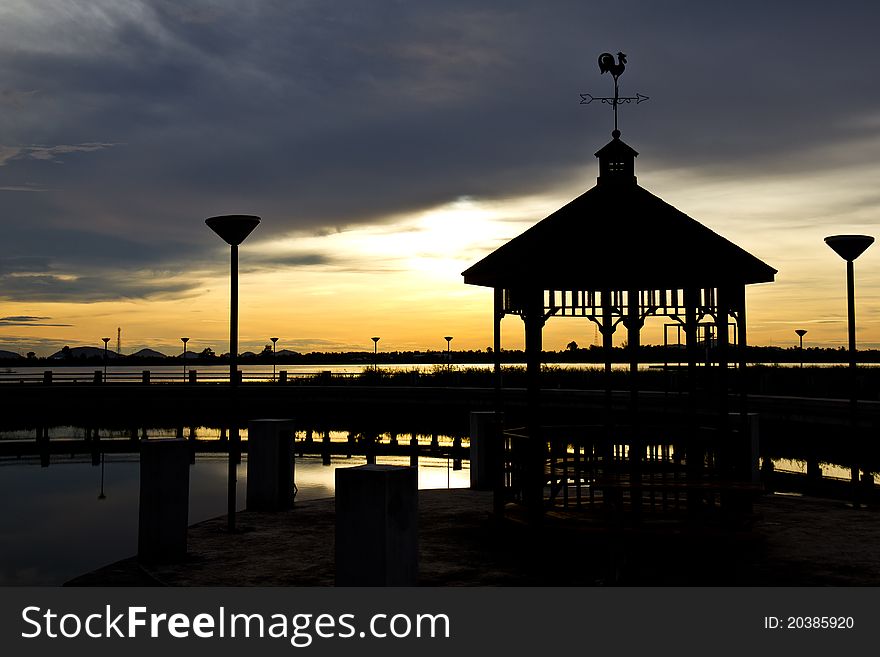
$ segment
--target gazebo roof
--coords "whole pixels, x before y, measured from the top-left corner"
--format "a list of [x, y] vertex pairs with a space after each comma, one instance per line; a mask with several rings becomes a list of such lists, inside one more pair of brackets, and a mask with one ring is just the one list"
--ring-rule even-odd
[[[638, 185], [629, 168], [629, 175], [617, 180], [600, 180], [598, 184], [463, 272], [464, 283], [491, 287], [569, 290], [634, 289], [676, 289], [772, 282], [777, 271], [765, 263]], [[636, 154], [629, 146], [616, 139], [596, 154], [602, 162], [603, 155]]]

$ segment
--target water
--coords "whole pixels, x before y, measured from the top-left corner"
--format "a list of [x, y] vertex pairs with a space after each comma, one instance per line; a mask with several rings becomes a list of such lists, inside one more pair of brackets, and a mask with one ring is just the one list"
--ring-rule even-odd
[[[136, 455], [105, 455], [103, 499], [99, 499], [101, 488], [101, 466], [91, 466], [91, 458], [53, 459], [51, 467], [41, 468], [38, 461], [0, 461], [0, 497], [3, 501], [4, 514], [0, 532], [0, 585], [60, 585], [76, 576], [135, 554], [137, 547], [139, 480], [139, 464]], [[190, 470], [189, 524], [226, 514], [227, 461], [225, 455], [199, 455]], [[297, 501], [334, 496], [335, 468], [365, 464], [364, 457], [334, 458], [330, 466], [323, 466], [320, 457], [297, 457], [296, 464]], [[420, 458], [418, 471], [420, 488], [468, 487], [469, 472], [466, 461], [462, 470], [454, 471], [446, 459]], [[246, 457], [239, 469], [237, 488], [238, 509], [244, 509], [247, 476]], [[409, 465], [409, 457], [377, 457], [379, 464]]]

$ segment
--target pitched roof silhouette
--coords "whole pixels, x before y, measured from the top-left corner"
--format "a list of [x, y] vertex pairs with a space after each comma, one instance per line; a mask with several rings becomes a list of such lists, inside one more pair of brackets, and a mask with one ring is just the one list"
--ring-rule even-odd
[[[569, 290], [634, 289], [675, 289], [773, 282], [776, 270], [741, 248], [638, 185], [633, 177], [630, 159], [628, 174], [598, 184], [463, 272], [464, 283], [491, 287]], [[596, 157], [634, 157], [638, 153], [616, 138], [598, 152]]]

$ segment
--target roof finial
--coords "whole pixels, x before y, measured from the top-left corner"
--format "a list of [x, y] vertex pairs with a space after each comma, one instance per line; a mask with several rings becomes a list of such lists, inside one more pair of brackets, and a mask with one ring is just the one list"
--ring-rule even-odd
[[614, 128], [612, 132], [612, 137], [617, 140], [621, 134], [618, 128], [618, 106], [622, 103], [630, 103], [634, 101], [638, 104], [650, 98], [638, 93], [633, 97], [619, 97], [618, 79], [625, 70], [627, 61], [625, 53], [617, 52], [617, 63], [611, 53], [604, 52], [598, 58], [600, 73], [610, 72], [614, 81], [614, 97], [595, 97], [590, 94], [580, 94], [580, 104], [589, 104], [595, 100], [612, 105], [614, 117]]

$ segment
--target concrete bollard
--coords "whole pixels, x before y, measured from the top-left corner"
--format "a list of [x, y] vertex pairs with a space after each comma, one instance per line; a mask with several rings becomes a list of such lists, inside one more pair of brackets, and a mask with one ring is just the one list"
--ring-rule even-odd
[[154, 439], [140, 441], [140, 495], [139, 514], [138, 559], [146, 563], [177, 562], [185, 559], [187, 547], [190, 449], [185, 440], [175, 439]]
[[197, 370], [192, 369], [188, 371], [188, 383], [193, 384], [197, 383]]
[[492, 490], [495, 483], [494, 472], [496, 453], [497, 433], [500, 429], [499, 422], [499, 415], [492, 411], [475, 411], [470, 413], [470, 487], [475, 490]]
[[287, 382], [288, 376], [288, 372], [285, 370], [281, 370], [278, 374], [278, 382], [281, 384], [286, 384]]
[[93, 383], [98, 384], [100, 384], [104, 382], [103, 372], [100, 370], [95, 370], [93, 374]]
[[145, 384], [149, 384], [150, 382], [150, 370], [142, 370], [142, 383]]
[[335, 475], [336, 490], [335, 581], [337, 586], [416, 586], [418, 577], [418, 477], [416, 468], [385, 465], [366, 465], [357, 467], [337, 469]]
[[43, 383], [46, 384], [52, 384], [53, 374], [51, 370], [48, 370], [43, 372]]
[[289, 419], [257, 419], [249, 422], [248, 431], [247, 509], [252, 510], [275, 511], [291, 508], [294, 501], [295, 489], [294, 420]]

